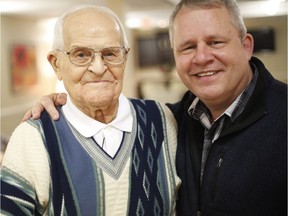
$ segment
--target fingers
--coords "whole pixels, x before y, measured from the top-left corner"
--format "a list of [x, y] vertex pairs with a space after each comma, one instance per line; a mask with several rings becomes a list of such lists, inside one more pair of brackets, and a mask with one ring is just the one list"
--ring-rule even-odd
[[37, 103], [33, 105], [32, 109], [29, 110], [25, 113], [23, 118], [22, 118], [21, 122], [23, 122], [31, 118], [34, 119], [39, 119], [41, 114], [41, 112], [45, 111], [44, 110], [43, 106], [38, 102]]
[[57, 93], [56, 99], [53, 101], [55, 101], [55, 105], [58, 106], [58, 105], [62, 105], [66, 104], [67, 100], [67, 94], [65, 93], [59, 93], [58, 95]]
[[42, 97], [40, 100], [40, 102], [33, 106], [32, 111], [32, 115], [36, 117], [39, 115], [40, 116], [42, 111], [46, 110], [53, 120], [58, 120], [59, 118], [59, 114], [56, 108], [57, 105], [62, 105], [60, 99], [60, 104], [58, 99], [58, 93], [53, 93]]
[[46, 110], [53, 120], [58, 120], [60, 116], [56, 108], [56, 106], [66, 104], [67, 98], [67, 94], [65, 93], [53, 93], [42, 97], [39, 102], [38, 102], [33, 105], [32, 109], [28, 110], [24, 115], [22, 122], [27, 120], [32, 117], [32, 119], [39, 119], [41, 114], [44, 110]]
[[27, 111], [24, 115], [24, 116], [21, 121], [22, 122], [26, 121], [32, 117], [32, 110], [31, 109]]
[[42, 113], [44, 110], [45, 109], [51, 117], [54, 120], [58, 120], [60, 116], [58, 110], [57, 112], [56, 106], [62, 105], [66, 104], [67, 98], [67, 94], [65, 93], [52, 93], [52, 94], [42, 97], [40, 101], [40, 102], [42, 106], [40, 111], [40, 107], [36, 106], [35, 107], [35, 111], [33, 108], [32, 111], [33, 117], [38, 117], [38, 113], [39, 115], [40, 118], [41, 111]]

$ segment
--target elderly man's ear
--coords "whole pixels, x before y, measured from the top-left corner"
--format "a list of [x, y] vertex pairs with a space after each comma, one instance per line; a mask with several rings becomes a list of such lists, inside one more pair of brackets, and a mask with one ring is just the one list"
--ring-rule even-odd
[[47, 56], [47, 58], [55, 73], [58, 79], [58, 80], [62, 80], [62, 76], [60, 71], [59, 62], [58, 55], [57, 51], [53, 50], [55, 51], [50, 51]]

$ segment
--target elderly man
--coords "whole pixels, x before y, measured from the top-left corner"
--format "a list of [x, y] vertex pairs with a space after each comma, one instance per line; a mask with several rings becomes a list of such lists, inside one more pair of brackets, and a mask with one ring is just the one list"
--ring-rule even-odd
[[175, 168], [176, 136], [177, 132], [173, 116], [168, 108], [153, 101], [137, 100], [130, 100], [121, 94], [123, 82], [124, 69], [129, 49], [124, 31], [116, 15], [107, 8], [94, 6], [82, 6], [71, 9], [59, 18], [55, 28], [54, 48], [48, 55], [48, 59], [54, 70], [58, 79], [62, 80], [68, 93], [68, 100], [66, 105], [57, 108], [61, 118], [57, 121], [52, 121], [45, 112], [39, 120], [31, 120], [21, 123], [13, 133], [3, 159], [1, 174], [1, 213], [5, 215], [118, 215], [174, 215], [177, 191], [180, 183]]

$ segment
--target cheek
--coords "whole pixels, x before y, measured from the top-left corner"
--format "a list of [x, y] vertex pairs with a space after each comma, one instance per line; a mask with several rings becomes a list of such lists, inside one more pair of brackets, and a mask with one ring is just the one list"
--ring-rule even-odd
[[69, 71], [64, 72], [66, 73], [62, 73], [62, 76], [63, 82], [70, 83], [77, 83], [79, 82], [81, 78], [80, 73], [71, 72]]
[[118, 81], [122, 82], [124, 77], [124, 73], [122, 71], [118, 71], [120, 72], [114, 74], [115, 79]]
[[64, 84], [68, 87], [68, 85], [70, 86], [76, 84], [80, 82], [84, 73], [85, 73], [85, 69], [79, 68], [80, 69], [76, 69], [71, 67], [63, 67], [62, 70], [62, 79]]
[[124, 79], [123, 74], [120, 74], [122, 75], [118, 75], [118, 76], [114, 78], [116, 79], [115, 82], [116, 86], [115, 87], [115, 92], [120, 93], [122, 92]]
[[119, 84], [120, 83], [122, 85], [124, 77], [125, 67], [125, 65], [122, 66], [118, 68], [115, 68], [111, 70], [110, 71], [114, 77], [115, 81]]
[[190, 66], [191, 61], [190, 60], [188, 56], [177, 56], [175, 57], [176, 67], [178, 74], [181, 78], [182, 80], [187, 74], [188, 76], [188, 73]]

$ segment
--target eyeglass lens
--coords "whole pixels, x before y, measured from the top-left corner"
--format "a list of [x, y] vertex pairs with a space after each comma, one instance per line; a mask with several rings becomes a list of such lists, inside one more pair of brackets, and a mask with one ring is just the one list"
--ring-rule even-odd
[[122, 63], [125, 57], [125, 49], [121, 47], [113, 47], [111, 48], [106, 48], [98, 51], [90, 48], [75, 48], [70, 51], [69, 54], [70, 59], [72, 63], [79, 65], [84, 65], [89, 63], [93, 60], [95, 53], [97, 53], [101, 55], [103, 60], [104, 60], [109, 63], [115, 64], [119, 64]]

